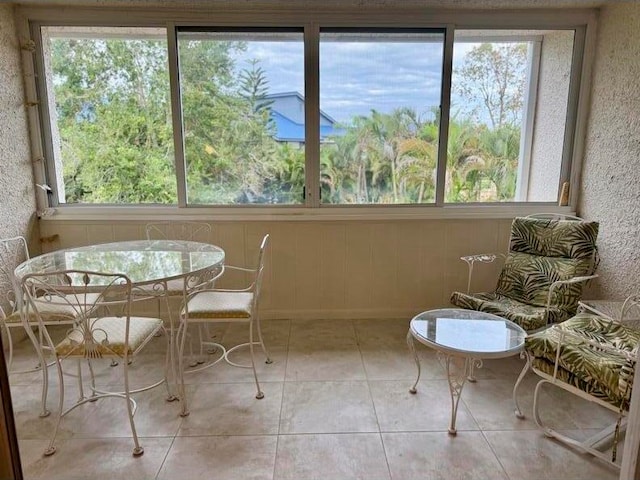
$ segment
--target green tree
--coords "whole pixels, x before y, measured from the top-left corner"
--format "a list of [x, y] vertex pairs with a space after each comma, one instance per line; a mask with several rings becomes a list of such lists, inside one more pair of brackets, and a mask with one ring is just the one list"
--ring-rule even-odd
[[465, 56], [463, 66], [456, 71], [455, 89], [465, 102], [477, 110], [470, 113], [481, 118], [489, 117], [492, 128], [500, 128], [507, 125], [514, 126], [520, 123], [523, 104], [527, 55], [527, 43], [504, 42], [506, 43], [483, 43], [469, 51]]

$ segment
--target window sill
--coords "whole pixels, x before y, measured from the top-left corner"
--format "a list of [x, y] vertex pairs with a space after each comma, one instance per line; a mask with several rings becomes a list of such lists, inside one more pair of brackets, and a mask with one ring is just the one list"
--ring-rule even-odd
[[574, 215], [575, 211], [570, 207], [562, 207], [548, 203], [533, 204], [449, 205], [442, 207], [428, 206], [326, 206], [321, 208], [253, 206], [231, 207], [197, 207], [179, 208], [175, 206], [66, 206], [48, 210], [46, 214], [40, 216], [42, 221], [144, 221], [159, 220], [242, 221], [358, 221], [472, 219], [505, 219], [537, 213], [557, 213]]

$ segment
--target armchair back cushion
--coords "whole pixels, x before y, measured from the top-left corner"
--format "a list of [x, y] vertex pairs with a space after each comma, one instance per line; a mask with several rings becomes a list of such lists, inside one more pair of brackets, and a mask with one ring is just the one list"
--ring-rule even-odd
[[[550, 285], [554, 282], [592, 274], [594, 270], [596, 254], [596, 240], [598, 233], [598, 223], [525, 218], [517, 218], [512, 222], [510, 245], [510, 249], [497, 283], [496, 293], [522, 303], [539, 307], [546, 307]], [[582, 293], [583, 283], [578, 283], [561, 286], [551, 300], [551, 305], [563, 311], [567, 318], [574, 314]]]

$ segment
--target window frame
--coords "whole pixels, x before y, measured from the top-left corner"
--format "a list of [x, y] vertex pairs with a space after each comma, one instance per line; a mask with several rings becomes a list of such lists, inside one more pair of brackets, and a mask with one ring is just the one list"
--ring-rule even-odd
[[[158, 9], [151, 12], [147, 9], [129, 8], [124, 16], [122, 8], [96, 8], [58, 9], [47, 7], [20, 7], [15, 11], [20, 38], [31, 38], [30, 47], [21, 49], [26, 77], [25, 94], [28, 108], [34, 166], [38, 215], [44, 217], [55, 214], [56, 218], [95, 219], [104, 216], [133, 219], [143, 216], [166, 215], [254, 220], [311, 219], [460, 218], [504, 217], [543, 211], [574, 212], [579, 198], [578, 187], [582, 166], [590, 86], [590, 76], [595, 50], [595, 31], [597, 11], [593, 9], [550, 9], [489, 11], [381, 8], [365, 15], [353, 8], [322, 10], [291, 8], [267, 12], [248, 7], [231, 11]], [[46, 86], [42, 73], [44, 64], [40, 30], [41, 26], [151, 27], [166, 28], [178, 203], [173, 205], [141, 204], [124, 205], [106, 204], [61, 205], [45, 188], [55, 176]], [[186, 203], [185, 167], [181, 109], [178, 79], [177, 34], [179, 27], [302, 28], [304, 33], [305, 112], [306, 128], [305, 157], [305, 200], [301, 205], [195, 205]], [[319, 41], [321, 28], [380, 28], [393, 29], [412, 28], [445, 30], [440, 135], [437, 167], [436, 204], [406, 205], [347, 205], [321, 204], [318, 193], [320, 184], [319, 99]], [[453, 204], [444, 202], [445, 176], [454, 38], [456, 30], [570, 29], [575, 31], [565, 126], [560, 183], [568, 181], [572, 187], [567, 205], [558, 206], [557, 202], [495, 202]]]

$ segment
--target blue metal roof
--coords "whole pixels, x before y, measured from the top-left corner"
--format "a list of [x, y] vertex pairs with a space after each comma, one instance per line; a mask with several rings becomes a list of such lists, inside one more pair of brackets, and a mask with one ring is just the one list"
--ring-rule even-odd
[[[276, 111], [271, 110], [271, 117], [275, 124], [276, 128], [276, 132], [273, 138], [277, 141], [283, 141], [305, 143], [305, 128], [304, 124], [295, 122]], [[320, 140], [323, 141], [329, 136], [336, 136], [344, 134], [344, 130], [333, 126], [334, 125], [325, 125], [320, 127]]]

